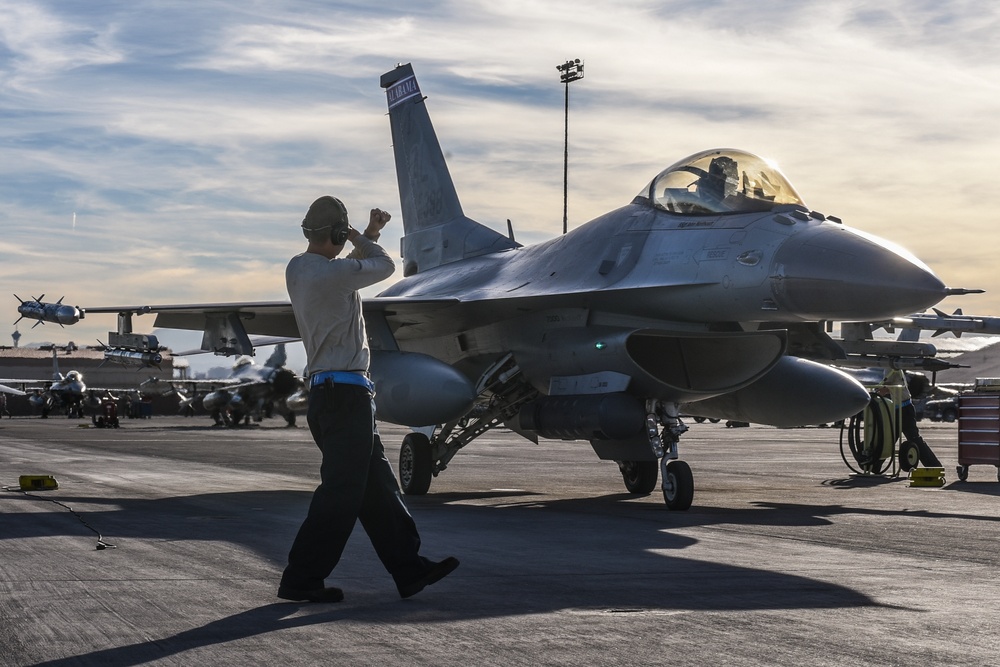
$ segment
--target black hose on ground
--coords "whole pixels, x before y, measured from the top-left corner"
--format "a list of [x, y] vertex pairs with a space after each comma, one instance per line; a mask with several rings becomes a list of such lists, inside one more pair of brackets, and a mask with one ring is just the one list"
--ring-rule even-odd
[[[842, 425], [840, 444], [842, 458], [847, 466], [855, 473], [867, 475], [880, 475], [885, 473], [895, 462], [895, 452], [893, 447], [888, 458], [882, 459], [884, 437], [888, 429], [892, 429], [892, 422], [886, 423], [885, 414], [891, 414], [891, 406], [887, 404], [887, 398], [871, 393], [868, 407], [852, 417]], [[864, 425], [866, 412], [870, 421], [871, 440], [866, 442]], [[845, 452], [845, 431], [848, 446], [854, 461], [860, 469], [856, 468], [848, 459]]]

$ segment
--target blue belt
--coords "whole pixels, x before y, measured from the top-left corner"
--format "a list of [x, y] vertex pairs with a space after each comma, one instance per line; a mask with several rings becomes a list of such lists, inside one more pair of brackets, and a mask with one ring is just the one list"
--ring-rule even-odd
[[315, 387], [324, 383], [328, 380], [334, 384], [347, 384], [361, 386], [367, 389], [370, 393], [374, 394], [374, 384], [366, 377], [357, 373], [342, 371], [326, 371], [313, 374], [310, 379], [310, 386]]

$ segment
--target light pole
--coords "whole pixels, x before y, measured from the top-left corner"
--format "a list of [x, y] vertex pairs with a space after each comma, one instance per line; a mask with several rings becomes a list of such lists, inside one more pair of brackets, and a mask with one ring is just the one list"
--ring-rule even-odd
[[557, 66], [557, 70], [561, 72], [559, 80], [565, 84], [565, 109], [564, 142], [564, 198], [563, 221], [563, 234], [567, 234], [568, 190], [568, 135], [569, 101], [569, 83], [584, 78], [584, 63], [579, 59], [574, 59]]

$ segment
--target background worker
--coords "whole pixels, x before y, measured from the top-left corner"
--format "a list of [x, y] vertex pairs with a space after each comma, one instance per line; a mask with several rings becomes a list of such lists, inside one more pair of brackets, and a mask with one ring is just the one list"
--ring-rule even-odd
[[[341, 589], [324, 584], [339, 561], [356, 521], [360, 521], [385, 569], [392, 575], [401, 598], [410, 597], [453, 571], [460, 563], [452, 556], [436, 563], [419, 555], [420, 539], [414, 522], [403, 502], [397, 481], [385, 454], [374, 420], [373, 386], [367, 376], [370, 355], [358, 290], [383, 280], [394, 272], [393, 259], [375, 242], [391, 216], [380, 209], [371, 209], [369, 223], [363, 235], [349, 226], [346, 208], [340, 200], [326, 195], [313, 202], [301, 225], [309, 244], [305, 252], [292, 258], [286, 269], [286, 283], [296, 323], [307, 354], [307, 374], [311, 386], [307, 419], [313, 437], [322, 454], [321, 483], [314, 493], [308, 513], [292, 545], [277, 593], [279, 598], [298, 601], [337, 602], [344, 598]], [[355, 248], [345, 259], [337, 258], [349, 241]]]
[[[900, 393], [901, 425], [904, 440], [914, 444], [918, 448], [919, 462], [925, 467], [943, 467], [939, 460], [931, 449], [922, 438], [917, 426], [915, 410], [912, 404], [912, 397], [908, 387], [906, 373], [900, 369], [892, 368], [876, 388], [876, 392], [881, 396], [889, 397], [891, 393], [891, 387], [897, 387]], [[900, 448], [900, 461], [903, 457], [902, 442]]]

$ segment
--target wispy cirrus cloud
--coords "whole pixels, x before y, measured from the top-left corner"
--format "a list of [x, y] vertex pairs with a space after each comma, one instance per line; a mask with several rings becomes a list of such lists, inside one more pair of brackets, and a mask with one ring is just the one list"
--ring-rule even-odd
[[[810, 206], [908, 246], [951, 284], [996, 289], [988, 240], [996, 223], [992, 205], [1000, 78], [1000, 10], [980, 3], [890, 0], [873, 6], [846, 0], [766, 3], [631, 0], [580, 9], [569, 2], [486, 1], [205, 3], [138, 2], [100, 5], [0, 0], [0, 228], [0, 280], [14, 292], [64, 292], [79, 305], [285, 298], [281, 275], [286, 258], [302, 249], [297, 224], [310, 200], [329, 191], [343, 196], [354, 214], [376, 205], [399, 211], [389, 134], [378, 76], [399, 62], [413, 61], [467, 214], [501, 230], [509, 217], [522, 243], [546, 239], [561, 230], [563, 94], [554, 65], [574, 56], [586, 60], [586, 78], [572, 87], [570, 191], [570, 224], [578, 224], [627, 202], [660, 169], [689, 153], [715, 146], [741, 147], [776, 159]], [[1000, 311], [1000, 298], [988, 294], [965, 309]], [[400, 232], [398, 216], [384, 238], [395, 253]]]

